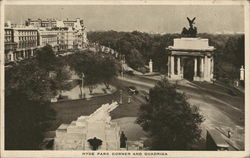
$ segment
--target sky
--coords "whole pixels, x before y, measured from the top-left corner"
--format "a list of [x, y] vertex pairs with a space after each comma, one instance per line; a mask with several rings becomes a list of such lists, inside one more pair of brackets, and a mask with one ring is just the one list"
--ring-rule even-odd
[[89, 31], [113, 30], [118, 31], [133, 31], [135, 30], [143, 32], [172, 33], [181, 32], [182, 28], [189, 26], [186, 17], [192, 18], [196, 16], [195, 25], [200, 33], [233, 32], [244, 32], [244, 10], [243, 6], [236, 5], [232, 6], [228, 5], [213, 6], [209, 5], [205, 6], [197, 5], [190, 6], [178, 5], [67, 5], [7, 5], [5, 8], [5, 21], [10, 21], [17, 24], [24, 23], [28, 18], [35, 19], [39, 18], [44, 19], [50, 18], [61, 19], [72, 19], [79, 18], [83, 19], [86, 26]]

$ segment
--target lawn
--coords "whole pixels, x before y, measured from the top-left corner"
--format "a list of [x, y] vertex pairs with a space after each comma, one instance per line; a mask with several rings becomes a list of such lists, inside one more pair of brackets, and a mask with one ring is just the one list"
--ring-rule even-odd
[[67, 124], [74, 120], [76, 120], [79, 116], [84, 115], [89, 115], [92, 113], [103, 104], [110, 103], [113, 101], [119, 101], [120, 95], [119, 89], [123, 89], [123, 104], [119, 105], [116, 109], [111, 112], [111, 115], [112, 119], [115, 119], [123, 117], [136, 117], [140, 106], [143, 102], [141, 96], [142, 95], [135, 95], [131, 97], [131, 103], [128, 104], [128, 97], [129, 95], [126, 89], [126, 85], [120, 81], [116, 80], [113, 84], [119, 90], [114, 93], [103, 96], [100, 96], [92, 98], [89, 100], [78, 100], [66, 101], [54, 103], [51, 104], [51, 106], [56, 112], [56, 118], [55, 120], [51, 122], [51, 127], [47, 130], [51, 131], [55, 130], [63, 123], [67, 123]]

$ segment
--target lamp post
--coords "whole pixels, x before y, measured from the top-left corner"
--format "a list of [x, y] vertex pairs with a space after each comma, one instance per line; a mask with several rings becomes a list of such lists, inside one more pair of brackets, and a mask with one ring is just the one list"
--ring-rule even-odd
[[122, 104], [123, 103], [123, 99], [122, 96], [123, 90], [120, 90], [120, 99], [119, 103]]
[[[84, 81], [84, 77], [85, 77], [84, 73], [82, 73], [81, 84], [82, 92], [83, 92]], [[83, 95], [85, 99], [85, 93], [82, 93], [82, 94], [81, 98], [83, 98]]]

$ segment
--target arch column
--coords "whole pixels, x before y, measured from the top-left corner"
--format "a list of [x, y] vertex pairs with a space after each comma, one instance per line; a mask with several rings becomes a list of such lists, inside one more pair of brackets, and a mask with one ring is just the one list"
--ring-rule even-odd
[[215, 58], [211, 57], [211, 79], [213, 79], [214, 67], [214, 59]]
[[204, 80], [207, 80], [208, 72], [207, 74], [208, 70], [206, 69], [208, 69], [207, 65], [208, 63], [208, 59], [206, 55], [205, 54], [204, 61]]
[[174, 64], [175, 66], [174, 61], [174, 56], [169, 57], [171, 58], [171, 75], [174, 75]]
[[204, 58], [202, 56], [200, 59], [200, 76], [203, 80], [204, 74]]
[[211, 81], [211, 58], [207, 58], [207, 81]]
[[197, 77], [197, 57], [195, 57], [194, 60], [194, 77]]
[[177, 74], [180, 78], [181, 72], [179, 71], [181, 71], [180, 58], [181, 57], [177, 57]]
[[171, 75], [171, 56], [168, 56], [168, 77], [172, 76]]

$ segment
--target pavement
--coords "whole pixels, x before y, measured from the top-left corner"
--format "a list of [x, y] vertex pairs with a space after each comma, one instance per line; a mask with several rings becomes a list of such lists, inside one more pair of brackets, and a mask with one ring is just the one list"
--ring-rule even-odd
[[117, 123], [119, 126], [121, 130], [122, 131], [123, 131], [126, 136], [129, 142], [130, 141], [138, 141], [146, 137], [146, 133], [145, 133], [140, 125], [136, 124], [136, 122], [135, 122], [137, 117], [122, 117], [124, 118], [120, 118], [112, 120], [112, 122], [117, 122]]

